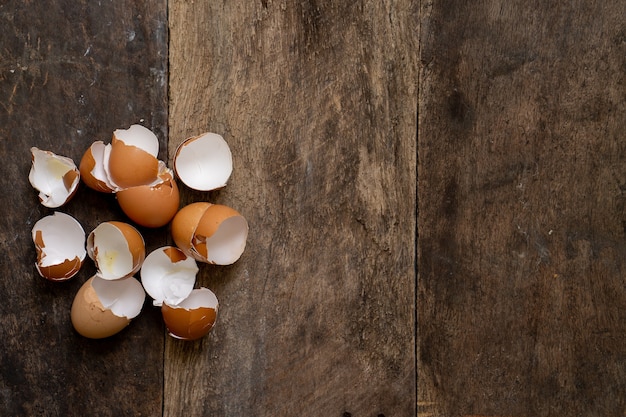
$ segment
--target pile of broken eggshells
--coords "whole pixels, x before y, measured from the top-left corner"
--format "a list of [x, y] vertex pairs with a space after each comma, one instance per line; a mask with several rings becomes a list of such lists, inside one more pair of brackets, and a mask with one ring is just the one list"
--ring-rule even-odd
[[126, 129], [114, 130], [111, 143], [96, 141], [85, 152], [78, 167], [71, 159], [48, 150], [31, 148], [32, 160], [29, 181], [38, 192], [41, 204], [52, 209], [61, 207], [75, 195], [81, 181], [88, 187], [100, 192], [114, 194], [121, 209], [135, 225], [152, 228], [169, 225], [175, 245], [158, 248], [146, 255], [145, 242], [137, 227], [126, 221], [104, 221], [87, 235], [79, 222], [68, 214], [57, 211], [37, 221], [31, 231], [37, 254], [36, 267], [41, 276], [52, 281], [65, 281], [77, 275], [87, 255], [95, 264], [96, 273], [81, 286], [73, 301], [70, 314], [73, 327], [82, 336], [95, 339], [110, 337], [123, 329], [141, 312], [147, 294], [152, 298], [154, 306], [159, 307], [169, 334], [177, 339], [196, 340], [207, 334], [215, 324], [219, 302], [211, 289], [195, 288], [198, 263], [230, 265], [240, 258], [245, 248], [248, 232], [248, 222], [240, 213], [228, 206], [206, 202], [194, 202], [179, 209], [180, 201], [176, 178], [192, 189], [204, 192], [224, 187], [232, 171], [231, 151], [222, 136], [209, 132], [187, 139], [177, 147], [173, 160], [173, 170], [157, 158], [159, 145], [156, 134], [141, 125], [133, 125]]

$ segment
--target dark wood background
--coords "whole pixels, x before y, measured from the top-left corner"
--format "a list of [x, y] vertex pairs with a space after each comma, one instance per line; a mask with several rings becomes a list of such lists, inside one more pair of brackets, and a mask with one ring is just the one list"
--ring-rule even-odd
[[418, 175], [419, 222], [418, 367], [420, 410], [423, 415], [550, 416], [622, 416], [626, 409], [626, 211], [626, 4], [622, 1], [582, 2], [491, 1], [437, 1], [421, 4]]
[[205, 268], [199, 281], [215, 290], [222, 304], [220, 321], [210, 337], [195, 345], [168, 340], [165, 345], [165, 415], [285, 416], [304, 415], [337, 416], [415, 415], [415, 248], [417, 57], [417, 6], [405, 1], [391, 6], [380, 2], [254, 2], [170, 2], [170, 154], [183, 138], [208, 130], [222, 133], [233, 151], [234, 170], [228, 186], [216, 194], [186, 193], [188, 200], [206, 198], [241, 209], [250, 223], [249, 245], [241, 260], [229, 269]]
[[[99, 2], [58, 0], [46, 3], [7, 1], [0, 3], [0, 140], [2, 203], [0, 306], [0, 410], [2, 415], [63, 416], [88, 414], [96, 416], [434, 416], [621, 416], [626, 410], [626, 299], [624, 277], [626, 188], [625, 139], [626, 4], [617, 0], [601, 2], [442, 1], [350, 2], [281, 1], [227, 2], [141, 1]], [[248, 246], [241, 260], [230, 267], [202, 266], [197, 284], [213, 288], [221, 302], [217, 326], [209, 336], [191, 344], [167, 338], [159, 312], [148, 304], [127, 329], [108, 340], [90, 341], [75, 334], [68, 319], [74, 293], [95, 270], [89, 260], [77, 278], [65, 283], [50, 283], [37, 276], [30, 230], [37, 220], [53, 211], [42, 207], [27, 180], [31, 145], [51, 150], [77, 160], [94, 140], [108, 141], [113, 130], [139, 122], [154, 130], [162, 144], [160, 157], [169, 161], [176, 146], [186, 137], [210, 130], [224, 135], [233, 152], [235, 169], [227, 188], [206, 194], [182, 188], [183, 203], [201, 200], [227, 204], [241, 211], [251, 224]], [[63, 210], [78, 218], [88, 232], [103, 220], [125, 219], [114, 199], [83, 188]], [[171, 242], [168, 229], [142, 230], [149, 250]]]
[[[96, 271], [88, 259], [79, 275], [64, 283], [51, 283], [38, 276], [34, 265], [36, 257], [31, 237], [32, 226], [40, 218], [53, 212], [38, 203], [37, 194], [28, 182], [31, 145], [72, 158], [77, 163], [94, 140], [110, 141], [113, 130], [141, 122], [155, 131], [161, 141], [163, 158], [167, 157], [167, 51], [168, 33], [165, 2], [119, 1], [114, 2], [74, 1], [27, 2], [16, 0], [1, 2], [0, 9], [0, 154], [3, 161], [0, 170], [1, 207], [0, 312], [0, 414], [8, 416], [148, 416], [161, 415], [163, 399], [162, 387], [164, 340], [164, 330], [159, 312], [148, 308], [123, 332], [107, 340], [94, 341], [83, 338], [72, 330], [69, 313], [73, 298], [81, 284]], [[124, 218], [113, 197], [92, 192], [82, 185], [75, 198], [61, 210], [76, 217], [88, 233], [102, 221]], [[150, 250], [167, 243], [168, 235], [166, 230], [142, 231]]]

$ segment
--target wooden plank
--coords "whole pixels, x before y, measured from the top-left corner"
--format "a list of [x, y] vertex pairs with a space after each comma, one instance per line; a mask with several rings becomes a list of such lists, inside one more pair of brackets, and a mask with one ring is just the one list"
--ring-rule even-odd
[[[166, 157], [167, 119], [167, 30], [165, 1], [127, 1], [105, 2], [56, 0], [44, 2], [3, 1], [0, 10], [0, 153], [2, 160], [0, 180], [2, 194], [0, 240], [2, 250], [0, 290], [0, 406], [1, 415], [28, 416], [68, 416], [72, 415], [113, 416], [160, 415], [162, 410], [162, 393], [164, 332], [160, 313], [151, 309], [141, 314], [129, 327], [110, 339], [95, 341], [83, 338], [73, 331], [69, 318], [71, 302], [80, 285], [96, 270], [88, 259], [79, 275], [65, 283], [51, 283], [38, 276], [34, 264], [36, 255], [30, 234], [34, 222], [55, 211], [42, 207], [28, 181], [31, 145], [70, 157], [78, 163], [83, 153], [94, 140], [110, 141], [113, 130], [141, 122], [155, 131], [162, 143], [162, 157]], [[113, 198], [106, 198], [81, 186], [75, 198], [60, 210], [77, 217], [88, 234], [100, 221], [124, 218]], [[166, 230], [143, 233], [150, 249], [167, 242]]]
[[626, 373], [625, 211], [626, 203], [626, 101], [624, 57], [626, 53], [626, 2], [614, 0], [600, 2], [482, 1], [439, 1], [422, 3], [421, 61], [418, 153], [419, 201], [419, 312], [419, 401], [436, 404], [423, 411], [436, 416], [482, 415], [513, 416], [622, 415], [625, 409]]
[[250, 224], [249, 244], [242, 258], [231, 267], [202, 266], [198, 283], [214, 290], [221, 302], [220, 316], [212, 335], [196, 343], [185, 343], [168, 339], [166, 347], [164, 415], [225, 415], [276, 416], [311, 415], [338, 416], [415, 416], [415, 253], [417, 54], [417, 9], [410, 1], [386, 2], [290, 2], [263, 0], [250, 2], [170, 2], [170, 154], [182, 139], [206, 131], [220, 132], [231, 145], [235, 168], [227, 188], [213, 193], [184, 192], [184, 201], [205, 200], [229, 205], [243, 212]]

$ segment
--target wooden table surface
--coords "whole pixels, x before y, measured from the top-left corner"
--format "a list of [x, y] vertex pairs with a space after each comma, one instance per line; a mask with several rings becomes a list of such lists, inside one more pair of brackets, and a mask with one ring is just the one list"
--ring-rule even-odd
[[[9, 0], [0, 4], [0, 143], [2, 200], [0, 306], [0, 416], [334, 416], [338, 417], [561, 416], [617, 416], [626, 412], [626, 163], [626, 3], [618, 0], [599, 2], [444, 1], [348, 2], [283, 1], [221, 2], [169, 0], [100, 2], [56, 0], [44, 3]], [[147, 301], [140, 316], [118, 335], [102, 340], [87, 340], [72, 330], [68, 313], [75, 292], [96, 271], [91, 261], [68, 283], [51, 283], [37, 276], [31, 230], [34, 222], [53, 211], [40, 205], [28, 179], [31, 145], [79, 160], [93, 140], [110, 141], [113, 130], [140, 123], [158, 134], [161, 158], [169, 162], [180, 141], [208, 130], [223, 135], [233, 152], [234, 171], [225, 189], [206, 193], [182, 188], [182, 203], [206, 201], [233, 206], [246, 217], [251, 228], [244, 256], [232, 266], [201, 265], [197, 284], [211, 288], [221, 301], [217, 327], [197, 342], [182, 342], [167, 336], [159, 311]], [[60, 210], [75, 216], [88, 232], [104, 220], [126, 220], [114, 199], [81, 186], [75, 198]], [[168, 228], [142, 229], [148, 251], [173, 242]]]

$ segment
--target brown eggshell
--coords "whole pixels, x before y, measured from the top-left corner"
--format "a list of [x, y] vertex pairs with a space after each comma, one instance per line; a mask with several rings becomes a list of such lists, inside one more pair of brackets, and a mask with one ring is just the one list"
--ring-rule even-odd
[[82, 267], [82, 263], [78, 257], [71, 260], [66, 260], [64, 263], [56, 265], [46, 267], [37, 265], [38, 272], [44, 277], [49, 280], [55, 282], [68, 280], [74, 276]]
[[77, 256], [72, 259], [67, 259], [59, 264], [47, 266], [40, 265], [43, 251], [44, 243], [40, 232], [37, 232], [35, 243], [37, 252], [38, 262], [36, 266], [41, 276], [51, 281], [64, 281], [69, 279], [76, 275], [82, 267], [83, 261]]
[[144, 185], [127, 188], [118, 192], [116, 195], [119, 205], [124, 212], [131, 220], [139, 225], [146, 227], [155, 228], [163, 226], [170, 222], [178, 210], [180, 201], [179, 190], [175, 180], [170, 176], [162, 182], [155, 185]]
[[41, 150], [36, 147], [31, 147], [31, 168], [29, 174], [29, 182], [39, 193], [38, 197], [41, 204], [49, 208], [57, 208], [69, 202], [75, 196], [80, 180], [80, 172], [71, 158], [58, 155], [50, 151]]
[[206, 259], [208, 256], [206, 244], [206, 239], [212, 237], [223, 222], [225, 220], [233, 216], [239, 216], [240, 214], [235, 210], [226, 206], [218, 204], [211, 204], [205, 211], [195, 231], [196, 242], [193, 246], [201, 256]]
[[56, 212], [52, 215], [46, 216], [35, 223], [32, 230], [32, 237], [37, 254], [36, 268], [41, 276], [52, 281], [64, 281], [71, 278], [79, 272], [86, 254], [84, 230], [78, 221], [65, 213]]
[[211, 204], [207, 202], [196, 202], [185, 206], [179, 210], [172, 220], [171, 229], [172, 236], [176, 245], [187, 255], [195, 257], [191, 254], [191, 250], [195, 231], [199, 222], [203, 215]]
[[127, 145], [122, 141], [113, 136], [108, 164], [109, 176], [116, 186], [122, 189], [142, 185], [150, 184], [157, 180], [159, 172], [159, 168], [158, 159], [141, 148], [131, 145]]
[[88, 235], [87, 242], [87, 252], [89, 256], [95, 263], [98, 270], [97, 275], [102, 278], [108, 280], [113, 280], [130, 277], [136, 273], [140, 269], [145, 257], [145, 243], [143, 238], [139, 231], [134, 227], [127, 223], [116, 221], [108, 221], [100, 224]]
[[87, 338], [98, 339], [109, 337], [121, 331], [129, 324], [131, 320], [125, 317], [119, 317], [114, 314], [108, 309], [104, 308], [91, 284], [94, 278], [92, 277], [83, 284], [76, 295], [71, 308], [71, 321], [74, 328], [78, 333]]
[[196, 306], [189, 308], [184, 307], [185, 301], [176, 306], [171, 306], [164, 302], [161, 309], [164, 321], [170, 335], [176, 338], [190, 341], [199, 339], [208, 334], [213, 327], [216, 321], [218, 309], [217, 300], [212, 292], [205, 288], [201, 288], [192, 291], [192, 294], [187, 298], [190, 299], [200, 295], [210, 294], [209, 303], [201, 306]]
[[179, 248], [187, 255], [201, 262], [222, 265], [229, 265], [238, 260], [245, 248], [248, 230], [247, 220], [235, 210], [223, 205], [198, 202], [187, 205], [177, 213], [172, 221], [171, 230], [174, 241]]
[[133, 274], [139, 270], [145, 258], [145, 243], [143, 238], [137, 229], [127, 223], [115, 221], [108, 222], [117, 227], [125, 237], [128, 243], [128, 246], [133, 256], [135, 266]]
[[174, 168], [179, 179], [190, 188], [202, 191], [214, 190], [225, 186], [232, 172], [232, 155], [229, 146], [221, 135], [214, 133], [209, 132], [186, 139], [178, 146], [173, 156]]
[[[102, 154], [105, 144], [101, 141], [96, 141], [84, 153], [79, 165], [79, 169], [81, 176], [81, 178], [86, 186], [99, 192], [108, 193], [112, 193], [113, 191], [112, 187], [106, 182], [99, 179], [94, 176], [93, 173], [96, 168], [97, 164], [102, 164], [103, 162], [101, 152]], [[94, 153], [99, 155], [98, 161]]]

